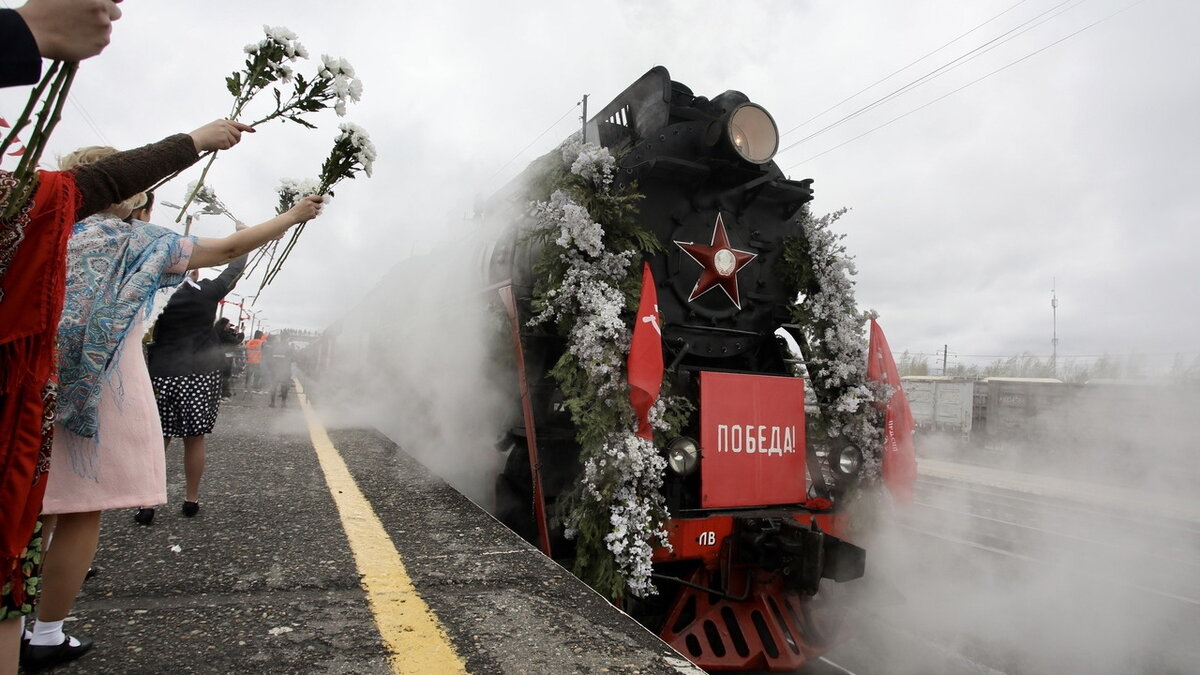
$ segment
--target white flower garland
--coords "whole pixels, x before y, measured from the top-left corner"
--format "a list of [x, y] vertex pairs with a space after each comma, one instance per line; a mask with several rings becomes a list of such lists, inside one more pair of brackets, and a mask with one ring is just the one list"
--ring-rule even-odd
[[827, 326], [821, 335], [812, 335], [812, 348], [821, 354], [821, 359], [809, 365], [809, 375], [827, 391], [839, 391], [827, 428], [831, 436], [844, 436], [863, 452], [866, 476], [879, 475], [882, 437], [872, 417], [863, 413], [879, 399], [866, 378], [867, 363], [866, 344], [863, 338], [863, 327], [870, 314], [859, 313], [854, 299], [852, 278], [857, 272], [854, 262], [840, 243], [845, 235], [833, 233], [830, 226], [846, 212], [842, 210], [822, 217], [806, 219], [805, 232], [809, 248], [808, 253], [819, 291], [796, 303], [805, 309], [813, 321]]
[[[620, 289], [638, 252], [630, 250], [615, 252], [606, 249], [604, 226], [594, 221], [586, 209], [561, 190], [556, 190], [547, 201], [533, 203], [534, 230], [543, 232], [557, 247], [566, 271], [560, 285], [546, 294], [544, 308], [528, 323], [535, 325], [570, 316], [574, 321], [567, 339], [567, 349], [584, 371], [592, 388], [603, 405], [618, 405], [620, 397], [627, 396], [628, 386], [625, 366], [632, 330], [621, 317], [627, 300]], [[653, 443], [637, 436], [632, 416], [626, 429], [613, 430], [598, 449], [583, 449], [583, 504], [566, 517], [567, 537], [574, 537], [588, 505], [608, 512], [611, 530], [603, 539], [632, 593], [638, 597], [657, 593], [651, 581], [652, 540], [667, 542], [667, 533], [655, 514], [667, 512], [661, 491], [666, 462]], [[563, 145], [563, 160], [570, 172], [587, 180], [598, 192], [611, 189], [616, 162], [610, 151], [595, 144], [581, 144], [577, 136]], [[662, 429], [665, 404], [660, 400], [651, 411], [651, 424]]]

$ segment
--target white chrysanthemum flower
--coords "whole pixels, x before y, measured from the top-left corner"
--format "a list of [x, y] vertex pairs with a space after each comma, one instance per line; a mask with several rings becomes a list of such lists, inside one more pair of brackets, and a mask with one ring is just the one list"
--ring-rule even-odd
[[322, 54], [322, 66], [318, 71], [318, 76], [330, 81], [330, 86], [337, 100], [334, 107], [338, 115], [344, 116], [347, 102], [360, 100], [362, 91], [362, 84], [355, 76], [355, 70], [346, 59]]
[[339, 125], [341, 133], [336, 141], [347, 140], [354, 149], [355, 158], [368, 176], [372, 175], [374, 162], [377, 157], [376, 149], [365, 129], [351, 122], [344, 122]]
[[[557, 246], [565, 269], [560, 284], [543, 295], [543, 310], [528, 323], [534, 325], [568, 317], [572, 319], [566, 347], [582, 369], [599, 402], [610, 407], [627, 396], [625, 361], [632, 333], [624, 320], [625, 298], [620, 286], [629, 274], [637, 251], [611, 252], [605, 247], [604, 228], [564, 191], [555, 191], [547, 201], [532, 204], [533, 230], [545, 233]], [[565, 524], [568, 537], [577, 534], [581, 512], [607, 512], [610, 528], [603, 541], [633, 595], [644, 596], [656, 593], [651, 578], [653, 541], [667, 542], [664, 524], [653, 515], [667, 512], [661, 491], [665, 460], [652, 443], [627, 430], [616, 431], [583, 461], [582, 498], [593, 506], [571, 512]], [[564, 143], [562, 154], [564, 166], [590, 181], [598, 191], [609, 188], [616, 161], [607, 150], [594, 145], [582, 146], [577, 136]], [[651, 413], [651, 424], [665, 428], [669, 425], [662, 419], [667, 403], [661, 398]]]

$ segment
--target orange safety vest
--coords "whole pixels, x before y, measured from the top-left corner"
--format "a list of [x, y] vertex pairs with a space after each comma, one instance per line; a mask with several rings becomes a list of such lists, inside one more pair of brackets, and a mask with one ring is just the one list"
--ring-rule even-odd
[[246, 342], [246, 359], [248, 364], [257, 364], [261, 363], [262, 353], [262, 346], [265, 341], [264, 337], [256, 339], [252, 339]]

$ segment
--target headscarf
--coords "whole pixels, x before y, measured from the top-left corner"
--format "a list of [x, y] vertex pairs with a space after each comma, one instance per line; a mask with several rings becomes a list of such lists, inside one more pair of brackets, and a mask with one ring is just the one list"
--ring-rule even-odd
[[73, 433], [90, 438], [98, 434], [98, 409], [103, 380], [138, 311], [149, 313], [157, 289], [180, 284], [185, 274], [164, 272], [190, 254], [193, 238], [183, 236], [165, 228], [135, 220], [128, 223], [112, 215], [98, 214], [76, 223], [68, 247], [67, 285], [65, 306], [58, 328], [60, 385], [58, 422]]

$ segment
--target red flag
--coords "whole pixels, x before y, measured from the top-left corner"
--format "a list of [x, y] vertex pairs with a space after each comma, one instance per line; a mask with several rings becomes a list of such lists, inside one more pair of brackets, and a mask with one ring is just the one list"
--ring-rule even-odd
[[638, 419], [638, 435], [648, 440], [653, 440], [653, 433], [648, 420], [649, 411], [659, 396], [664, 369], [661, 341], [661, 325], [654, 280], [648, 263], [644, 263], [640, 302], [633, 330], [629, 357], [627, 363], [631, 402]]
[[901, 386], [900, 376], [884, 334], [876, 321], [871, 319], [867, 372], [867, 380], [883, 382], [895, 390], [886, 404], [882, 474], [884, 482], [897, 500], [904, 503], [911, 503], [913, 486], [917, 473], [913, 434], [914, 424], [908, 400]]

